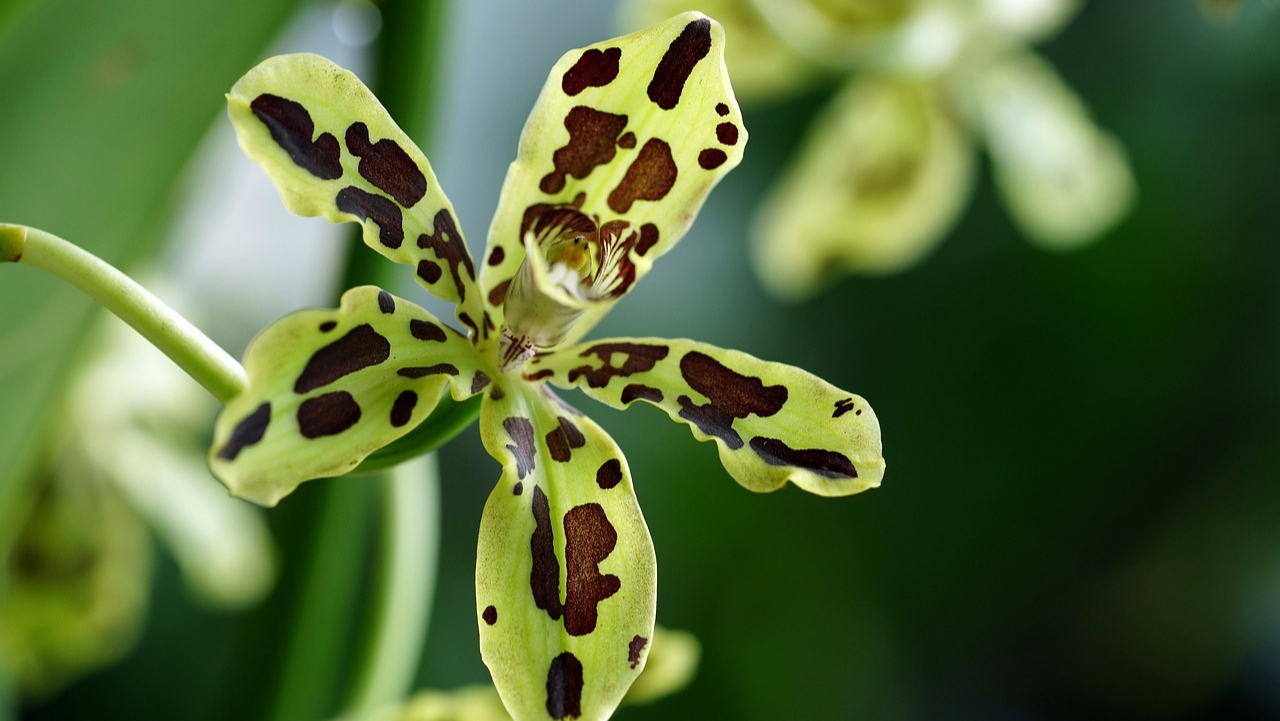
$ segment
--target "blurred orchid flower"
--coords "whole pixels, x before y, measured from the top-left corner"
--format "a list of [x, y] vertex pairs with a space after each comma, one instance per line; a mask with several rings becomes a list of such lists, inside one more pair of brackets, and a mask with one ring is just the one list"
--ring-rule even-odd
[[722, 59], [724, 30], [702, 14], [688, 12], [635, 34], [569, 52], [556, 64], [525, 127], [490, 229], [487, 249], [478, 271], [428, 160], [357, 77], [315, 54], [269, 58], [236, 83], [227, 99], [242, 148], [264, 168], [293, 212], [363, 223], [365, 244], [392, 260], [411, 266], [420, 284], [455, 307], [462, 333], [412, 303], [370, 285], [349, 290], [337, 310], [308, 310], [289, 315], [263, 331], [246, 352], [247, 389], [228, 402], [216, 425], [209, 466], [234, 494], [271, 506], [305, 480], [351, 472], [370, 454], [404, 436], [429, 417], [447, 387], [457, 401], [480, 395], [480, 436], [503, 470], [481, 520], [476, 579], [481, 651], [507, 710], [518, 719], [607, 718], [646, 665], [657, 598], [654, 551], [622, 453], [600, 426], [558, 398], [546, 383], [573, 388], [620, 409], [644, 400], [691, 426], [696, 439], [716, 442], [723, 463], [737, 481], [753, 491], [772, 491], [790, 482], [818, 495], [848, 495], [878, 485], [883, 472], [878, 421], [865, 401], [801, 370], [688, 340], [618, 339], [577, 343], [685, 233], [714, 184], [740, 161], [747, 137]]

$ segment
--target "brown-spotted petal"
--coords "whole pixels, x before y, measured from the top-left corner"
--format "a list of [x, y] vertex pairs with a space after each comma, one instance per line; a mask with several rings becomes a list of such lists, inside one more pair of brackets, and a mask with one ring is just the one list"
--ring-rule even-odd
[[596, 424], [556, 398], [547, 388], [508, 377], [498, 378], [483, 403], [480, 420], [482, 440], [488, 452], [503, 464], [502, 476], [485, 506], [480, 529], [476, 574], [477, 608], [482, 656], [510, 714], [517, 719], [607, 719], [643, 669], [653, 634], [656, 593], [656, 568], [652, 543], [632, 487], [628, 465], [615, 443]]
[[227, 403], [217, 420], [208, 459], [215, 476], [235, 495], [271, 507], [303, 481], [349, 472], [371, 453], [409, 432], [431, 414], [447, 384], [459, 401], [484, 387], [496, 371], [488, 370], [468, 340], [418, 306], [370, 285], [345, 292], [338, 310], [307, 310], [290, 314], [267, 328], [251, 344], [244, 359], [249, 382], [244, 392]]
[[564, 348], [533, 358], [528, 375], [565, 387], [578, 387], [590, 396], [621, 409], [641, 400], [662, 408], [672, 419], [688, 424], [697, 439], [715, 441], [726, 470], [743, 486], [758, 493], [775, 490], [788, 482], [821, 496], [850, 495], [879, 485], [884, 471], [879, 423], [865, 399], [838, 388], [801, 369], [693, 341], [646, 338], [604, 340]]

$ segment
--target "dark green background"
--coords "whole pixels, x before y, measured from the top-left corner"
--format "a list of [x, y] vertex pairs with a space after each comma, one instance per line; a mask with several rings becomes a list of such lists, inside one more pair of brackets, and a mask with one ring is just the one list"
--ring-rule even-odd
[[[763, 497], [741, 490], [720, 468], [713, 451], [650, 407], [621, 413], [572, 397], [604, 425], [627, 453], [660, 560], [659, 621], [698, 634], [706, 655], [692, 687], [651, 707], [625, 710], [619, 718], [851, 719], [1272, 718], [1280, 716], [1280, 146], [1280, 16], [1253, 4], [1229, 27], [1208, 23], [1189, 0], [1093, 1], [1043, 52], [1128, 149], [1140, 192], [1131, 216], [1094, 247], [1068, 256], [1040, 252], [1017, 235], [984, 176], [970, 209], [936, 254], [916, 269], [887, 279], [846, 279], [809, 304], [783, 308], [762, 295], [743, 252], [747, 215], [799, 140], [823, 92], [767, 109], [746, 108], [750, 140], [745, 162], [714, 194], [693, 230], [595, 333], [693, 337], [806, 368], [869, 399], [881, 420], [888, 466], [883, 488], [848, 499], [819, 499], [791, 489]], [[117, 260], [146, 250], [131, 244], [164, 224], [172, 180], [203, 129], [221, 116], [221, 94], [255, 60], [293, 3], [25, 1], [0, 8], [0, 219], [42, 224]], [[256, 718], [270, 697], [302, 567], [324, 507], [342, 506], [348, 553], [325, 561], [359, 570], [377, 522], [371, 489], [345, 481], [309, 484], [271, 514], [284, 551], [284, 582], [266, 607], [244, 616], [210, 614], [187, 601], [171, 563], [162, 557], [146, 633], [134, 655], [22, 715], [30, 719]], [[448, 687], [487, 679], [477, 651], [472, 579], [479, 510], [499, 470], [470, 431], [442, 452], [445, 518], [439, 593], [419, 685]], [[0, 365], [0, 490], [13, 489], [39, 435], [27, 431], [45, 406], [76, 326], [17, 327], [37, 309], [79, 324], [87, 306], [28, 269], [0, 268], [0, 360], [27, 346], [40, 348], [25, 368]], [[568, 41], [554, 14], [579, 5], [550, 3], [546, 27], [519, 28], [528, 48], [486, 41], [485, 28], [456, 7], [446, 27], [445, 78], [478, 60], [540, 77], [562, 51], [612, 34], [608, 11], [586, 2]], [[501, 137], [445, 131], [443, 158], [465, 158], [492, 145], [507, 160], [538, 85], [469, 85], [445, 81], [439, 106], [446, 110], [469, 94], [512, 100], [493, 122]], [[501, 173], [487, 157], [437, 169], [475, 249], [481, 245], [493, 201]], [[83, 78], [113, 57], [138, 71], [118, 87], [97, 87]], [[336, 692], [328, 679], [317, 678], [318, 709]], [[356, 587], [352, 630], [357, 635], [362, 616]]]

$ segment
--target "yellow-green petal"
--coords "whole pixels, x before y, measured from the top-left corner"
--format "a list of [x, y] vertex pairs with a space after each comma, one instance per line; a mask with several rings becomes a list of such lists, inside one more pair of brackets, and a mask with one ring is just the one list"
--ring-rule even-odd
[[864, 398], [840, 389], [803, 370], [689, 340], [635, 339], [608, 339], [561, 349], [533, 358], [528, 376], [581, 391], [616, 408], [624, 408], [639, 400], [661, 407], [672, 419], [688, 424], [698, 440], [715, 440], [723, 466], [742, 486], [757, 492], [774, 491], [789, 481], [814, 494], [840, 497], [878, 486], [884, 472], [879, 423]]
[[[528, 304], [536, 286], [513, 295], [513, 280], [525, 257], [524, 236], [534, 234], [543, 253], [558, 254], [565, 241], [583, 237], [592, 247], [580, 291], [588, 306], [567, 335], [570, 342], [593, 326], [685, 233], [714, 184], [740, 161], [747, 137], [723, 61], [725, 35], [718, 23], [698, 13], [684, 13], [649, 29], [566, 53], [553, 68], [522, 133], [517, 160], [510, 166], [490, 232], [480, 284], [494, 324], [503, 328], [503, 305]], [[513, 334], [520, 337], [538, 329], [537, 324], [564, 323], [560, 318], [526, 318]]]
[[925, 258], [952, 227], [972, 192], [975, 162], [968, 135], [949, 114], [942, 91], [936, 84], [867, 76], [848, 85], [814, 124], [802, 152], [764, 203], [753, 231], [753, 261], [766, 286], [778, 296], [797, 300], [815, 294], [840, 272], [883, 273], [898, 271]]
[[354, 74], [315, 54], [294, 54], [268, 58], [240, 79], [227, 96], [229, 113], [243, 150], [268, 173], [289, 210], [303, 216], [321, 216], [333, 222], [362, 222], [364, 243], [393, 261], [414, 266], [417, 280], [443, 300], [457, 302], [475, 296], [475, 268], [452, 209], [423, 153], [394, 122], [374, 95]]
[[208, 460], [215, 474], [234, 495], [271, 507], [303, 481], [346, 473], [372, 452], [412, 430], [431, 413], [447, 384], [460, 401], [487, 386], [495, 372], [486, 368], [466, 338], [418, 306], [369, 285], [345, 292], [338, 310], [305, 310], [287, 316], [266, 329], [250, 346], [244, 359], [249, 382], [245, 392], [228, 402], [217, 421]]
[[1008, 53], [973, 71], [968, 88], [993, 162], [995, 181], [1015, 222], [1030, 239], [1050, 249], [1073, 249], [1092, 242], [1122, 219], [1135, 197], [1135, 186], [1124, 149], [1114, 136], [1094, 125], [1086, 106], [1046, 62], [1029, 53]]
[[482, 655], [507, 708], [515, 719], [608, 719], [644, 666], [653, 634], [656, 594], [656, 570], [653, 546], [633, 490], [627, 462], [612, 439], [592, 421], [555, 397], [547, 388], [507, 377], [497, 380], [481, 411], [481, 436], [487, 451], [503, 464], [502, 477], [487, 501], [481, 523], [476, 569], [477, 611]]

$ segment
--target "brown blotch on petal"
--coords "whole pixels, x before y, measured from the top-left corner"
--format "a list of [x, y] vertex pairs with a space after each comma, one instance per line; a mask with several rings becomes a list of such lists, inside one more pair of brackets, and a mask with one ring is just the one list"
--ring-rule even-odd
[[443, 374], [453, 376], [458, 375], [459, 370], [455, 365], [448, 363], [441, 363], [428, 366], [414, 366], [402, 368], [397, 371], [397, 375], [407, 378], [415, 379], [433, 375]]
[[505, 251], [502, 246], [495, 246], [490, 253], [487, 263], [491, 266], [496, 266], [502, 263], [505, 257]]
[[448, 264], [460, 300], [465, 300], [465, 296], [467, 284], [462, 279], [461, 270], [465, 270], [470, 280], [474, 281], [476, 276], [472, 260], [461, 235], [457, 229], [455, 220], [448, 209], [440, 209], [434, 217], [434, 232], [421, 234], [417, 240], [418, 248], [433, 250], [439, 259]]
[[836, 401], [832, 417], [837, 419], [854, 408], [854, 403], [852, 398], [847, 398], [847, 399]]
[[496, 307], [502, 305], [504, 301], [512, 279], [507, 279], [494, 286], [488, 295], [488, 299], [491, 305]]
[[576, 63], [562, 76], [562, 89], [566, 95], [575, 96], [589, 87], [603, 87], [612, 82], [617, 76], [619, 69], [620, 48], [615, 47], [603, 50], [593, 49], [586, 50]]
[[496, 607], [492, 605], [488, 605], [482, 613], [482, 618], [487, 625], [492, 626], [498, 621], [498, 615]]
[[266, 126], [273, 140], [288, 154], [295, 164], [320, 179], [333, 180], [342, 177], [341, 149], [335, 136], [330, 133], [323, 133], [313, 141], [314, 123], [307, 109], [299, 103], [271, 94], [261, 94], [250, 103], [251, 112]]
[[471, 385], [471, 393], [475, 394], [480, 392], [491, 383], [491, 378], [482, 371], [476, 371], [476, 372]]
[[656, 68], [647, 90], [648, 97], [662, 109], [671, 110], [678, 104], [684, 87], [696, 64], [709, 53], [712, 45], [711, 34], [711, 24], [708, 18], [701, 18], [690, 23], [670, 45]]
[[608, 460], [601, 465], [596, 474], [596, 481], [598, 486], [602, 489], [608, 490], [613, 488], [619, 484], [623, 477], [621, 461], [617, 458]]
[[[599, 343], [580, 352], [580, 357], [598, 356], [603, 366], [597, 369], [590, 366], [582, 366], [571, 369], [568, 374], [568, 382], [573, 382], [584, 375], [590, 388], [604, 388], [613, 377], [627, 376], [652, 370], [656, 364], [669, 354], [669, 346], [629, 343]], [[615, 355], [622, 355], [626, 357], [620, 366], [612, 363]]]
[[380, 290], [378, 296], [378, 302], [380, 311], [384, 314], [393, 314], [395, 310], [395, 302], [393, 296], [385, 290]]
[[390, 422], [395, 427], [402, 427], [410, 421], [418, 400], [418, 394], [411, 390], [405, 390], [399, 394], [393, 404], [390, 414]]
[[547, 612], [552, 621], [560, 619], [564, 609], [559, 597], [559, 562], [555, 554], [553, 525], [550, 516], [550, 508], [548, 498], [539, 486], [534, 485], [531, 508], [535, 522], [535, 527], [530, 539], [530, 546], [532, 565], [530, 573], [530, 586], [536, 607]]
[[447, 340], [447, 336], [444, 330], [436, 324], [420, 319], [411, 319], [409, 326], [411, 335], [416, 339], [423, 341], [432, 341], [443, 342]]
[[680, 395], [677, 400], [681, 407], [678, 416], [683, 419], [688, 421], [701, 430], [705, 434], [719, 438], [724, 441], [729, 448], [735, 450], [739, 449], [744, 445], [740, 436], [732, 427], [734, 415], [713, 404], [701, 405], [694, 403], [688, 396]]
[[438, 264], [430, 260], [423, 260], [418, 263], [416, 270], [417, 275], [430, 284], [437, 283], [442, 276], [442, 271]]
[[378, 333], [367, 323], [354, 328], [342, 337], [316, 351], [311, 357], [296, 381], [293, 391], [302, 394], [329, 384], [348, 374], [383, 363], [389, 358], [391, 347], [389, 341]]
[[524, 379], [531, 382], [535, 382], [554, 375], [554, 369], [546, 368], [547, 369], [542, 369], [532, 373], [527, 373], [523, 375]]
[[607, 201], [610, 208], [618, 213], [627, 213], [636, 200], [658, 201], [669, 193], [677, 178], [677, 167], [673, 158], [670, 146], [667, 142], [658, 138], [651, 138], [643, 146], [619, 183], [609, 195]]
[[722, 150], [712, 148], [702, 150], [698, 157], [698, 164], [704, 169], [711, 170], [719, 167], [727, 161], [727, 156]]
[[629, 404], [638, 399], [644, 399], [656, 403], [661, 403], [664, 397], [662, 391], [657, 388], [641, 384], [629, 384], [623, 390], [621, 394], [621, 401], [625, 404]]
[[359, 158], [358, 173], [373, 185], [388, 194], [403, 207], [410, 208], [423, 198], [427, 189], [427, 181], [423, 173], [404, 150], [392, 139], [383, 139], [371, 144], [368, 127], [363, 122], [357, 122], [349, 126], [345, 134], [346, 145], [352, 155]]
[[339, 210], [356, 216], [362, 221], [372, 219], [379, 228], [379, 241], [388, 248], [395, 249], [401, 247], [404, 237], [402, 213], [400, 207], [388, 198], [368, 192], [354, 186], [347, 186], [339, 191], [336, 197], [336, 204]]
[[218, 458], [230, 461], [235, 460], [244, 448], [259, 443], [264, 436], [271, 417], [271, 403], [262, 403], [253, 412], [238, 423], [233, 430], [227, 442], [218, 454]]
[[335, 391], [306, 400], [297, 409], [297, 420], [301, 434], [309, 439], [340, 434], [353, 426], [361, 419], [361, 409], [351, 394], [346, 391]]
[[608, 113], [584, 106], [576, 106], [569, 111], [563, 123], [570, 135], [568, 143], [553, 153], [554, 170], [540, 180], [539, 187], [544, 193], [555, 194], [564, 189], [567, 175], [584, 180], [595, 167], [606, 164], [614, 158], [616, 151], [615, 147], [619, 134], [623, 132], [628, 120], [627, 116]]
[[767, 386], [760, 378], [739, 374], [708, 355], [697, 351], [691, 351], [680, 359], [681, 374], [690, 387], [707, 397], [716, 406], [737, 418], [744, 418], [752, 414], [764, 417], [772, 416], [782, 409], [788, 399], [788, 389], [782, 385]]
[[523, 483], [519, 481], [514, 484], [513, 489], [513, 495], [518, 496], [522, 495], [523, 491]]
[[581, 699], [584, 683], [582, 663], [571, 652], [565, 651], [554, 658], [549, 666], [546, 686], [547, 692], [546, 709], [550, 716], [557, 721], [581, 716]]
[[571, 458], [572, 449], [580, 448], [585, 445], [585, 437], [573, 423], [564, 417], [558, 417], [559, 426], [546, 434], [546, 444], [553, 459], [560, 463], [568, 462]]
[[635, 147], [637, 140], [635, 134], [632, 132], [628, 131], [619, 138], [617, 142], [618, 146], [626, 149], [630, 149]]
[[645, 223], [639, 227], [639, 238], [635, 245], [635, 251], [639, 256], [643, 256], [659, 241], [659, 231], [656, 225], [652, 223]]
[[763, 437], [753, 437], [750, 442], [751, 449], [766, 462], [772, 465], [798, 467], [828, 478], [841, 479], [852, 479], [858, 476], [856, 468], [847, 456], [833, 451], [818, 449], [793, 449], [779, 439]]
[[715, 110], [718, 115], [723, 116], [727, 115], [730, 111], [729, 107], [724, 103], [719, 103], [715, 106]]
[[319, 330], [324, 333], [328, 333], [338, 326], [335, 321], [325, 321], [319, 325]]
[[643, 651], [647, 645], [648, 639], [639, 635], [635, 635], [628, 645], [628, 661], [631, 669], [635, 669], [639, 665]]
[[739, 131], [737, 125], [727, 122], [718, 124], [716, 130], [717, 139], [723, 144], [732, 146], [736, 144], [739, 138]]
[[521, 480], [535, 468], [534, 430], [531, 422], [528, 418], [517, 416], [504, 419], [502, 425], [515, 445], [507, 444], [506, 448], [514, 457], [517, 463], [517, 476]]
[[572, 507], [564, 516], [566, 577], [566, 600], [564, 606], [564, 625], [568, 634], [581, 637], [595, 630], [598, 618], [598, 604], [616, 593], [622, 587], [618, 575], [600, 573], [599, 565], [615, 550], [617, 533], [602, 506], [597, 503], [588, 503]]

